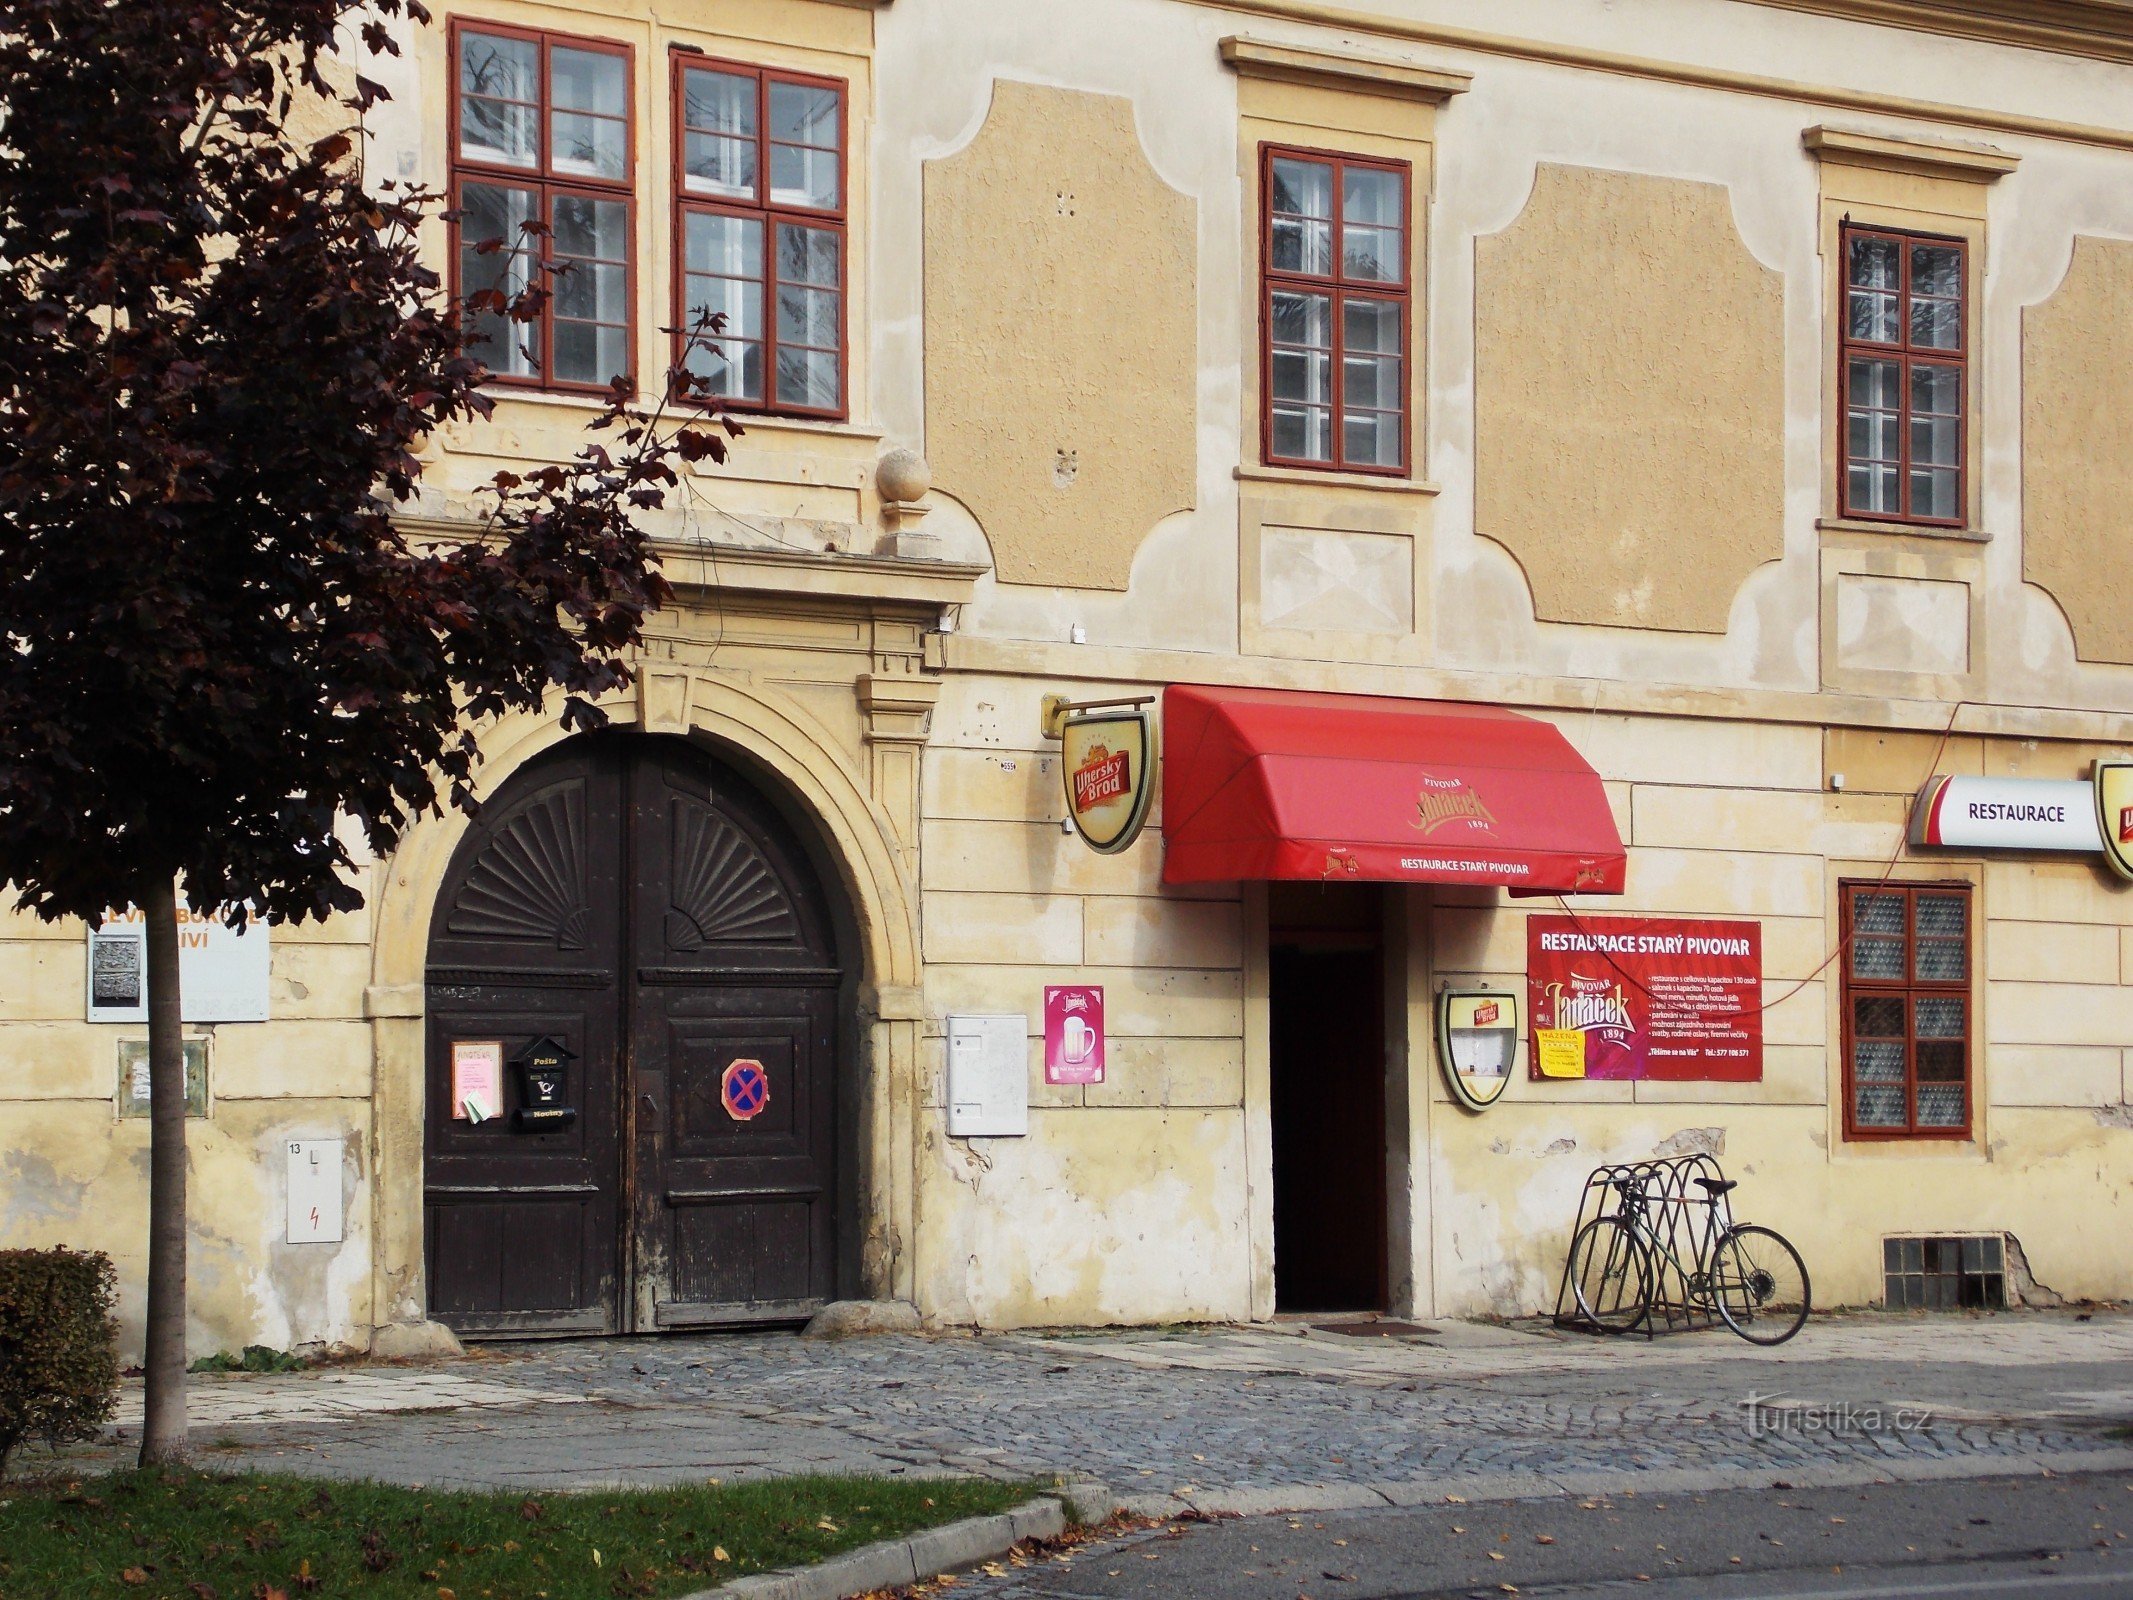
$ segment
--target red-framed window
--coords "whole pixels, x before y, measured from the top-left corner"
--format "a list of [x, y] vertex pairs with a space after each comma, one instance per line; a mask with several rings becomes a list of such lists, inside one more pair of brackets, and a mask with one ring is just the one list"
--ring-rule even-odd
[[[676, 353], [733, 409], [840, 419], [848, 413], [847, 85], [838, 80], [718, 60], [679, 49], [674, 53]], [[706, 311], [724, 315], [724, 330], [708, 349], [701, 341], [682, 347]]]
[[1963, 240], [1846, 225], [1842, 231], [1844, 302], [1841, 349], [1843, 431], [1842, 510], [1849, 517], [1960, 527], [1966, 519], [1968, 253]]
[[[552, 296], [538, 320], [518, 324], [491, 310], [474, 316], [471, 350], [488, 364], [496, 383], [598, 393], [634, 370], [632, 59], [627, 45], [462, 19], [451, 28], [453, 84], [451, 111], [454, 288], [462, 296], [495, 289], [510, 297], [528, 284], [543, 258], [568, 266], [551, 280]], [[524, 231], [531, 222], [552, 230], [547, 238]]]
[[1267, 144], [1262, 147], [1262, 453], [1268, 464], [1393, 475], [1408, 471], [1410, 425], [1408, 400], [1411, 305], [1409, 165]]
[[1906, 1137], [1968, 1138], [1973, 1121], [1973, 1049], [1976, 1029], [1974, 893], [1967, 883], [1895, 884], [1844, 882], [1840, 887], [1844, 960], [1842, 990], [1846, 1134], [1851, 1139]]

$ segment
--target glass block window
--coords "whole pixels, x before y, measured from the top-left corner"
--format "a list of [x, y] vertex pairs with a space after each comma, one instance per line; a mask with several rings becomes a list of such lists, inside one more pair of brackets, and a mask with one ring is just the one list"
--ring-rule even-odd
[[1965, 522], [1966, 422], [1965, 407], [1967, 246], [1959, 240], [1846, 227], [1843, 232], [1841, 375], [1844, 422], [1842, 504], [1846, 516], [1952, 526]]
[[1996, 1235], [1937, 1237], [1892, 1237], [1884, 1240], [1885, 1305], [1889, 1309], [2005, 1309], [2004, 1236]]
[[1409, 262], [1409, 169], [1406, 164], [1268, 147], [1263, 150], [1263, 354], [1262, 445], [1269, 464], [1385, 474], [1407, 472], [1411, 292]]
[[1971, 1045], [1973, 1033], [1973, 900], [1969, 884], [1845, 884], [1841, 887], [1844, 946], [1842, 992], [1847, 1134], [1854, 1138], [1913, 1136], [1968, 1137], [1971, 1124]]
[[[682, 54], [675, 56], [677, 346], [688, 367], [731, 408], [835, 419], [847, 414], [846, 85], [838, 82]], [[725, 319], [706, 344], [689, 338], [707, 312]]]
[[[452, 173], [455, 289], [469, 309], [470, 351], [489, 367], [493, 382], [601, 393], [633, 370], [631, 55], [626, 46], [483, 23], [454, 28]], [[546, 301], [531, 321], [513, 321], [504, 308], [537, 280], [543, 260], [556, 262]]]

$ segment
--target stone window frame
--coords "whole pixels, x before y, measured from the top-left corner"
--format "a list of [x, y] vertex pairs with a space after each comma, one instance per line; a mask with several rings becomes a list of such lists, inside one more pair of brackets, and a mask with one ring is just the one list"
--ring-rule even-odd
[[[1415, 193], [1412, 161], [1265, 140], [1259, 147], [1259, 230], [1260, 457], [1268, 467], [1319, 474], [1350, 474], [1382, 479], [1408, 480], [1413, 470], [1415, 328], [1414, 305], [1417, 239], [1412, 220]], [[1332, 299], [1330, 360], [1331, 458], [1325, 460], [1279, 455], [1274, 448], [1273, 295], [1284, 287], [1326, 294]], [[1400, 308], [1400, 460], [1392, 465], [1348, 461], [1345, 454], [1344, 313], [1350, 298], [1397, 302]], [[1322, 275], [1276, 269], [1273, 264], [1273, 170], [1276, 159], [1298, 160], [1332, 167], [1332, 272]], [[1401, 278], [1395, 283], [1346, 277], [1342, 247], [1342, 178], [1349, 167], [1395, 173], [1401, 181]]]
[[[1973, 1139], [1977, 1116], [1980, 998], [1978, 993], [1979, 899], [1975, 883], [1962, 879], [1932, 880], [1843, 878], [1838, 883], [1840, 926], [1839, 1024], [1843, 1134], [1848, 1142], [1928, 1141], [1966, 1143]], [[1904, 1086], [1906, 1121], [1901, 1127], [1861, 1124], [1857, 1117], [1855, 1027], [1858, 999], [1898, 998], [1904, 1006]], [[1917, 1115], [1917, 999], [1959, 999], [1963, 1006], [1963, 1119], [1959, 1125], [1920, 1125]], [[1896, 896], [1904, 900], [1903, 973], [1902, 979], [1861, 978], [1854, 968], [1855, 903], [1864, 896]], [[1964, 906], [1963, 975], [1960, 980], [1920, 979], [1916, 967], [1918, 901], [1925, 895], [1958, 898]]]
[[[676, 44], [669, 51], [672, 111], [672, 262], [675, 363], [683, 361], [689, 335], [687, 245], [688, 218], [692, 214], [735, 216], [759, 221], [763, 228], [763, 398], [717, 397], [720, 409], [748, 414], [836, 422], [849, 421], [852, 365], [851, 310], [853, 279], [849, 225], [852, 189], [851, 85], [847, 79], [711, 55], [695, 47]], [[777, 400], [776, 230], [781, 222], [798, 223], [835, 234], [838, 246], [838, 401], [833, 407], [810, 407]], [[752, 201], [692, 194], [687, 187], [686, 80], [691, 69], [753, 79], [756, 84], [757, 198]], [[773, 202], [769, 187], [771, 131], [768, 107], [771, 87], [781, 83], [834, 91], [839, 115], [838, 194], [834, 210]]]
[[[626, 334], [624, 348], [630, 364], [625, 376], [634, 386], [637, 355], [636, 171], [637, 157], [635, 50], [628, 42], [540, 29], [475, 17], [454, 17], [449, 28], [448, 98], [449, 182], [449, 286], [456, 304], [462, 298], [462, 191], [468, 182], [531, 190], [538, 196], [540, 220], [552, 226], [554, 200], [560, 197], [581, 196], [624, 205]], [[462, 47], [469, 34], [535, 43], [541, 53], [537, 122], [539, 165], [531, 168], [466, 158], [461, 143]], [[624, 177], [613, 180], [555, 171], [551, 133], [552, 54], [557, 47], [617, 57], [624, 63]], [[490, 372], [486, 381], [491, 386], [573, 395], [608, 395], [611, 385], [555, 377], [554, 301], [552, 295], [542, 306], [538, 322], [540, 350], [538, 375]], [[553, 254], [550, 239], [534, 244], [540, 254]]]
[[[1966, 527], [1970, 482], [1970, 437], [1974, 391], [1971, 379], [1973, 286], [1970, 242], [1963, 237], [1846, 218], [1841, 228], [1838, 258], [1838, 504], [1844, 518], [1929, 528]], [[1891, 511], [1853, 505], [1851, 494], [1851, 369], [1854, 358], [1893, 362], [1899, 367], [1899, 406], [1896, 414], [1899, 510]], [[1914, 418], [1911, 378], [1914, 363], [1953, 368], [1957, 374], [1955, 515], [1946, 517], [1922, 515], [1912, 510], [1911, 443]], [[1861, 239], [1884, 240], [1898, 245], [1900, 270], [1896, 295], [1899, 338], [1893, 343], [1862, 338], [1854, 333], [1849, 312], [1854, 287], [1850, 277], [1851, 246]], [[1913, 250], [1920, 246], [1954, 249], [1960, 261], [1956, 311], [1959, 344], [1951, 348], [1919, 346], [1911, 338]]]
[[[1988, 468], [1981, 401], [1990, 372], [1985, 317], [1988, 283], [1988, 196], [1993, 185], [2020, 166], [2020, 156], [1992, 146], [1917, 134], [1894, 134], [1817, 123], [1802, 130], [1802, 149], [1818, 168], [1820, 196], [1818, 241], [1823, 367], [1819, 388], [1822, 408], [1817, 530], [1841, 543], [1862, 537], [1909, 536], [1917, 551], [1956, 542], [1986, 543], [1983, 490]], [[1960, 522], [1928, 522], [1846, 513], [1845, 316], [1847, 272], [1843, 242], [1846, 228], [1855, 226], [1871, 232], [1924, 235], [1961, 242], [1965, 249], [1967, 299], [1963, 320], [1965, 361]]]

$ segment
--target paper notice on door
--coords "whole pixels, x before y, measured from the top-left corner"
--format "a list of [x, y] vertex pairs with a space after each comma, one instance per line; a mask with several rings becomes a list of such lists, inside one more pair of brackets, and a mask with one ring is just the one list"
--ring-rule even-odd
[[454, 1119], [478, 1124], [502, 1115], [501, 1090], [503, 1047], [502, 1041], [454, 1041], [452, 1048], [452, 1102]]
[[1576, 1029], [1538, 1029], [1535, 1033], [1540, 1074], [1545, 1078], [1564, 1079], [1582, 1079], [1586, 1076], [1585, 1033]]

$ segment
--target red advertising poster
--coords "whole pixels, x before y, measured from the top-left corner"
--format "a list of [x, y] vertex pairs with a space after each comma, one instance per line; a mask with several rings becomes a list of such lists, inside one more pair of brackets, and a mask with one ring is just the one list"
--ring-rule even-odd
[[1756, 1082], [1762, 1079], [1762, 972], [1760, 923], [1743, 921], [1534, 916], [1528, 920], [1529, 1014], [1532, 1020], [1531, 1072], [1534, 1077], [1612, 1080]]
[[1103, 990], [1101, 986], [1052, 986], [1045, 989], [1045, 1081], [1049, 1084], [1103, 1084], [1106, 1064]]

